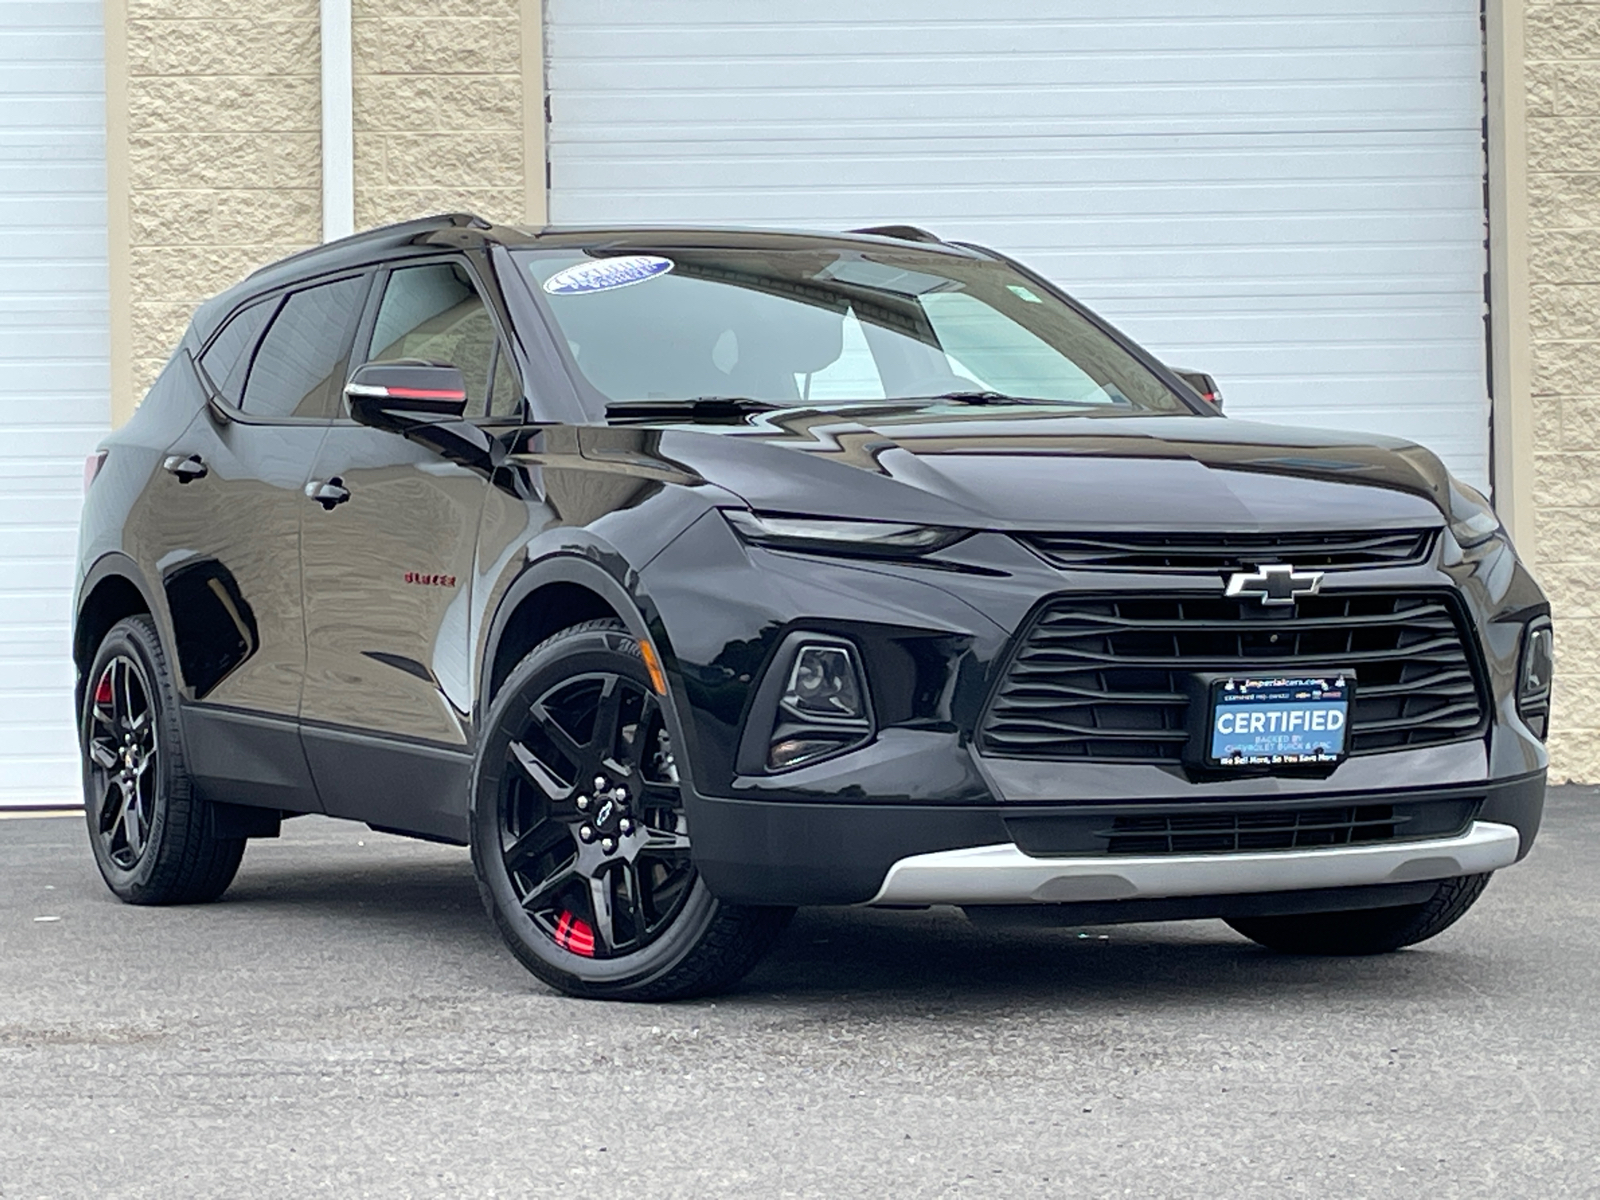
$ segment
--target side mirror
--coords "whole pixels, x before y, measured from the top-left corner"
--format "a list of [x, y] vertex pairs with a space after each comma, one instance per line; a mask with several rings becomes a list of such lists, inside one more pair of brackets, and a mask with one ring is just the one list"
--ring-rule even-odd
[[457, 367], [412, 359], [363, 364], [352, 376], [345, 390], [352, 417], [360, 423], [395, 433], [473, 469], [491, 472], [505, 459], [505, 446], [477, 425], [462, 419], [466, 403], [465, 380]]
[[352, 417], [359, 423], [403, 434], [420, 425], [461, 419], [467, 400], [464, 378], [456, 366], [413, 360], [368, 363], [357, 369], [346, 386], [345, 393]]
[[1169, 369], [1210, 405], [1219, 411], [1223, 408], [1223, 398], [1214, 377], [1206, 373], [1185, 368], [1169, 367]]

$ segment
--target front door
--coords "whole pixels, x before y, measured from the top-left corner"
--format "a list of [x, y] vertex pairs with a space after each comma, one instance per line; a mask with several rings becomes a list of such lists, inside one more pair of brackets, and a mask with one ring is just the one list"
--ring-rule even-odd
[[[383, 827], [464, 840], [473, 694], [470, 625], [472, 569], [487, 483], [483, 475], [395, 434], [339, 419], [323, 442], [306, 488], [313, 495], [301, 528], [308, 658], [301, 712], [302, 736], [327, 811]], [[491, 316], [464, 261], [449, 260], [395, 268], [386, 275], [365, 360], [421, 359], [459, 366], [467, 382], [469, 418], [515, 413], [521, 392]]]

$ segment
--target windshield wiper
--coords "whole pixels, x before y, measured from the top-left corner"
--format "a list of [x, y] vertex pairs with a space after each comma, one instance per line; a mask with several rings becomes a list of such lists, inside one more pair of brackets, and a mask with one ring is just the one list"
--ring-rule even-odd
[[1007, 403], [1051, 403], [1037, 398], [1016, 396], [992, 390], [957, 390], [933, 395], [910, 397], [904, 398], [931, 401], [946, 401], [981, 405]]
[[699, 420], [725, 419], [758, 412], [772, 411], [782, 407], [775, 403], [744, 397], [718, 396], [704, 396], [695, 398], [633, 400], [613, 402], [605, 406], [607, 419], [640, 420], [667, 418]]
[[1022, 396], [989, 390], [958, 390], [934, 395], [899, 398], [934, 402], [943, 401], [979, 405], [1002, 404], [1042, 405], [1081, 408], [1122, 408], [1130, 406], [1125, 399], [1114, 397], [1107, 402]]

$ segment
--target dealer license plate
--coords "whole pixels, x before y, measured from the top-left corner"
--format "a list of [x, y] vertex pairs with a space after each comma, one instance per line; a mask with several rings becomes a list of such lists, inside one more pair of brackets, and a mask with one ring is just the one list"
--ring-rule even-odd
[[1349, 709], [1353, 680], [1348, 674], [1322, 677], [1231, 677], [1212, 681], [1207, 761], [1210, 765], [1224, 769], [1337, 764], [1347, 755]]

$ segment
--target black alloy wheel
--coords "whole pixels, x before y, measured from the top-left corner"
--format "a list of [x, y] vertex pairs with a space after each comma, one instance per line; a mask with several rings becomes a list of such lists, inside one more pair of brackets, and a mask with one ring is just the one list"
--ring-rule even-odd
[[98, 797], [93, 830], [99, 839], [101, 855], [122, 871], [133, 871], [147, 850], [152, 832], [159, 750], [155, 733], [149, 683], [141, 666], [129, 654], [117, 653], [104, 664], [90, 690], [86, 739], [91, 794]]
[[120, 620], [105, 636], [85, 677], [80, 729], [83, 758], [86, 820], [97, 864], [110, 890], [127, 903], [150, 905], [204, 902], [220, 896], [237, 872], [246, 839], [216, 837], [209, 806], [194, 794], [183, 753], [173, 681], [156, 628], [147, 615]]
[[609, 958], [639, 950], [654, 940], [683, 906], [694, 876], [671, 745], [656, 695], [637, 680], [611, 672], [591, 672], [559, 682], [531, 705], [522, 734], [507, 747], [517, 770], [504, 775], [501, 810], [501, 855], [523, 909], [558, 946], [583, 956]]
[[725, 988], [746, 972], [781, 931], [790, 911], [723, 906], [708, 893], [695, 868], [672, 739], [663, 700], [655, 691], [635, 640], [615, 621], [590, 621], [556, 635], [535, 649], [512, 674], [494, 701], [474, 779], [473, 856], [487, 908], [513, 952], [540, 978], [573, 995], [665, 1000]]

